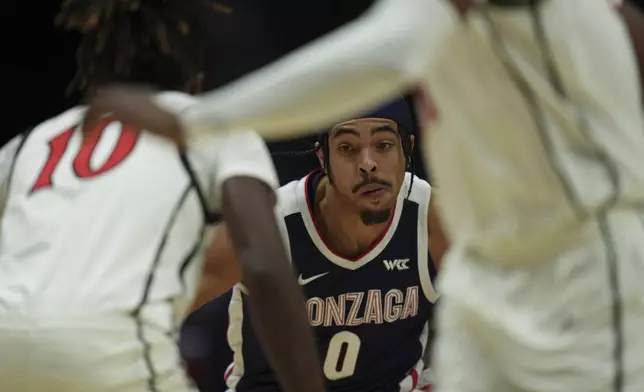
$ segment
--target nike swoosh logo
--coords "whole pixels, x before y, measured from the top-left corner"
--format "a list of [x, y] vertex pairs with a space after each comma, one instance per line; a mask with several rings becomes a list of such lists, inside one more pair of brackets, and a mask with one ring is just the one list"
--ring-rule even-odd
[[326, 272], [326, 273], [319, 274], [305, 279], [303, 278], [302, 274], [299, 275], [298, 280], [299, 285], [305, 285], [311, 282], [328, 274], [330, 272]]

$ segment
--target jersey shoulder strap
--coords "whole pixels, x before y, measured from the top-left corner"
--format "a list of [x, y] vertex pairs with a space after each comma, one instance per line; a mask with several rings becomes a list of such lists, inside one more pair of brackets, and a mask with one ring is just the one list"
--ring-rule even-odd
[[400, 191], [406, 196], [408, 200], [417, 204], [420, 205], [419, 214], [423, 208], [426, 212], [430, 201], [432, 188], [428, 182], [410, 173], [407, 173], [402, 187]]
[[429, 183], [411, 174], [405, 182], [403, 190], [408, 192], [408, 200], [418, 205], [417, 238], [418, 271], [422, 289], [425, 296], [431, 303], [435, 303], [438, 298], [438, 294], [432, 283], [433, 269], [433, 261], [430, 259], [428, 241], [429, 233], [427, 219], [429, 208], [432, 188]]

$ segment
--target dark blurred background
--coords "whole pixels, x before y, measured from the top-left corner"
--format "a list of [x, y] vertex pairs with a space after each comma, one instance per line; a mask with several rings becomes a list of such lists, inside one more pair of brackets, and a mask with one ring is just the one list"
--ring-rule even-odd
[[[66, 96], [65, 90], [75, 71], [75, 51], [79, 39], [78, 35], [55, 29], [53, 22], [61, 1], [46, 1], [34, 3], [22, 0], [7, 0], [7, 8], [4, 12], [12, 22], [2, 24], [0, 38], [2, 42], [2, 62], [0, 70], [4, 81], [4, 94], [8, 97], [5, 127], [0, 137], [1, 145], [14, 135], [78, 103], [78, 96]], [[264, 65], [290, 51], [358, 16], [372, 4], [373, 0], [328, 0], [323, 2], [286, 0], [221, 0], [220, 3], [231, 6], [234, 11], [229, 15], [212, 14], [206, 24], [211, 39], [206, 80], [207, 88], [212, 89]], [[315, 166], [316, 162], [312, 156], [297, 158], [276, 158], [281, 180], [292, 180]], [[300, 140], [281, 143], [271, 143], [271, 150], [278, 151], [300, 150], [310, 148], [312, 144]]]

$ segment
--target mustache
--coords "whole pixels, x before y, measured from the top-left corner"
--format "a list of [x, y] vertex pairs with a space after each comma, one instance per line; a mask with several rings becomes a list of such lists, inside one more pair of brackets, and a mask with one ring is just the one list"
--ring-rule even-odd
[[392, 184], [386, 180], [380, 179], [374, 176], [370, 177], [365, 177], [362, 182], [353, 187], [352, 191], [355, 193], [359, 192], [360, 189], [365, 186], [374, 184], [379, 185], [381, 185], [390, 188], [392, 187]]

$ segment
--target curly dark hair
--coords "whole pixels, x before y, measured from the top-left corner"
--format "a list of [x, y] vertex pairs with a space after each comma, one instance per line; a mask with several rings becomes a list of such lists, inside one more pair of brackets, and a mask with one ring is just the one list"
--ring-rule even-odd
[[200, 19], [208, 12], [214, 11], [226, 14], [233, 12], [229, 7], [206, 0], [65, 0], [56, 19], [56, 26], [80, 32], [82, 37], [77, 53], [77, 72], [67, 92], [92, 90], [108, 83], [121, 82], [134, 82], [151, 84], [158, 88], [196, 93], [200, 91], [203, 78], [204, 54], [206, 47], [206, 35], [202, 33]]

